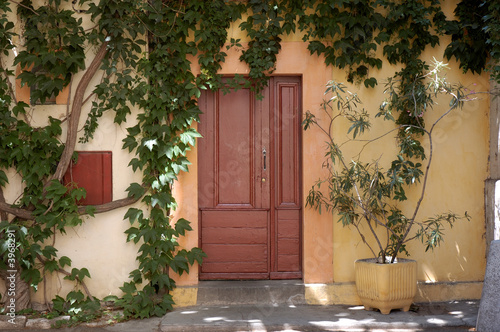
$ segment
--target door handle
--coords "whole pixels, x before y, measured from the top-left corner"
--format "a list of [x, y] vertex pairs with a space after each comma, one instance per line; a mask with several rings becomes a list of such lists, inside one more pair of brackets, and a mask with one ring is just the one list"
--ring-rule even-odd
[[267, 154], [265, 146], [262, 151], [263, 157], [263, 170], [266, 170], [266, 156]]

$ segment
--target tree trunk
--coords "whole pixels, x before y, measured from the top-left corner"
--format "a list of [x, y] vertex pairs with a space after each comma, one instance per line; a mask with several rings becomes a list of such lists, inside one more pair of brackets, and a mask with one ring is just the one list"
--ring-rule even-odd
[[15, 270], [0, 271], [0, 278], [5, 282], [6, 290], [2, 299], [4, 302], [4, 314], [14, 313], [24, 309], [31, 308], [30, 285], [20, 278], [21, 271], [19, 267]]

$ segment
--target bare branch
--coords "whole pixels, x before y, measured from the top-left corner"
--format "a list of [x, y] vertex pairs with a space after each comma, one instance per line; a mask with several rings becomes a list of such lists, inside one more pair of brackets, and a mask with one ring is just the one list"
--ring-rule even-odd
[[[125, 207], [132, 204], [136, 203], [141, 198], [129, 197], [121, 199], [99, 205], [95, 205], [95, 210], [92, 212], [95, 214], [107, 212], [118, 208]], [[87, 214], [85, 206], [79, 206], [78, 211], [79, 215], [83, 215]]]
[[103, 59], [105, 58], [108, 52], [107, 45], [108, 47], [108, 42], [104, 42], [100, 47], [95, 57], [80, 81], [76, 90], [68, 123], [68, 129], [65, 147], [54, 175], [50, 178], [48, 180], [45, 187], [54, 179], [61, 181], [71, 161], [72, 155], [75, 149], [77, 138], [78, 127], [83, 103], [84, 94], [91, 80], [99, 69]]
[[[0, 209], [0, 219], [1, 221], [9, 219], [8, 218], [8, 216], [6, 212]], [[1, 186], [0, 188], [0, 204], [3, 203], [5, 203], [5, 200], [3, 192], [3, 188]]]
[[[116, 209], [128, 206], [137, 202], [141, 198], [130, 197], [125, 198], [117, 200], [99, 205], [94, 206], [95, 210], [91, 212], [95, 214], [107, 212]], [[28, 220], [33, 220], [35, 217], [32, 212], [27, 209], [14, 207], [4, 201], [0, 200], [0, 213], [8, 213], [20, 218]], [[86, 206], [78, 206], [78, 215], [84, 215], [88, 214]]]
[[[414, 223], [422, 202], [424, 198], [427, 185], [429, 170], [431, 165], [433, 154], [433, 148], [432, 133], [436, 125], [440, 121], [454, 109], [457, 107], [459, 100], [457, 97], [455, 103], [443, 114], [432, 124], [431, 128], [427, 133], [429, 140], [429, 156], [427, 165], [424, 174], [424, 178], [422, 184], [422, 188], [420, 196], [417, 202], [411, 219], [409, 225], [406, 230], [402, 238], [403, 240], [406, 239]], [[397, 254], [404, 241], [398, 243], [392, 258], [392, 261], [394, 261]]]
[[24, 7], [24, 8], [29, 10], [36, 15], [38, 16], [41, 15], [34, 10], [34, 9], [27, 6], [17, 1], [11, 0], [9, 1], [16, 4], [19, 6]]
[[14, 207], [7, 203], [0, 201], [0, 211], [8, 213], [20, 218], [28, 220], [32, 220], [33, 218], [32, 212], [26, 209], [18, 208]]

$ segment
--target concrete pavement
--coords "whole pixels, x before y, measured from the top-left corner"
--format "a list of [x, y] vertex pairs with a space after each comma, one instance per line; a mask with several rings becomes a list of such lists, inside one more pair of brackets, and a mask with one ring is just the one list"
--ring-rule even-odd
[[291, 305], [274, 305], [229, 306], [195, 307], [179, 309], [169, 313], [161, 320], [160, 331], [201, 331], [205, 332], [220, 331], [468, 331], [476, 325], [477, 314], [479, 305], [477, 301], [455, 302], [416, 305], [410, 312], [394, 311], [388, 315], [383, 315], [376, 311], [367, 311], [361, 306], [347, 306], [343, 305], [329, 306]]
[[456, 301], [443, 303], [417, 304], [409, 312], [395, 311], [388, 315], [383, 315], [376, 311], [365, 311], [362, 306], [335, 305], [323, 306], [280, 304], [272, 305], [268, 304], [205, 306], [200, 305], [176, 309], [161, 318], [154, 318], [142, 320], [136, 320], [105, 326], [82, 326], [60, 329], [30, 329], [26, 327], [22, 330], [31, 331], [87, 332], [104, 332], [108, 331], [123, 332], [158, 332], [177, 331], [202, 332], [245, 331], [354, 331], [360, 332], [377, 331], [396, 331], [400, 332], [421, 331], [474, 331], [480, 301]]

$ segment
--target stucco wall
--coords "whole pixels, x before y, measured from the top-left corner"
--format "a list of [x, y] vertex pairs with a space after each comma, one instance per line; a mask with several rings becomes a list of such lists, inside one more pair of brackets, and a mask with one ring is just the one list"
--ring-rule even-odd
[[[100, 299], [108, 295], [120, 293], [119, 287], [123, 286], [123, 282], [128, 280], [129, 273], [136, 268], [137, 264], [135, 259], [138, 247], [130, 243], [126, 243], [126, 236], [124, 232], [131, 225], [123, 217], [128, 208], [124, 208], [100, 214], [96, 214], [94, 218], [88, 216], [84, 217], [85, 222], [81, 226], [67, 229], [67, 235], [57, 234], [55, 240], [55, 246], [58, 250], [59, 257], [68, 255], [72, 260], [72, 267], [81, 268], [85, 267], [89, 270], [91, 278], [85, 281], [92, 294]], [[89, 143], [83, 144], [77, 143], [75, 151], [112, 151], [112, 196], [114, 201], [128, 196], [126, 190], [132, 182], [141, 182], [142, 177], [140, 173], [134, 173], [131, 168], [127, 166], [133, 156], [126, 151], [121, 149], [123, 140], [127, 133], [125, 128], [132, 125], [133, 116], [129, 117], [129, 121], [121, 126], [116, 125], [113, 121], [114, 113], [105, 113], [101, 119], [100, 125], [93, 138]], [[56, 294], [64, 294], [73, 289], [74, 283], [63, 279], [64, 275], [54, 274], [48, 275], [45, 282], [40, 284], [38, 292], [34, 293], [32, 300], [36, 302], [44, 302], [44, 286], [47, 298], [51, 299]], [[32, 106], [34, 118], [34, 125], [43, 125], [49, 115], [61, 119], [66, 118], [66, 105], [42, 105]], [[83, 106], [79, 128], [83, 128], [86, 119], [86, 115], [90, 109], [90, 102]], [[15, 190], [20, 193], [21, 183], [12, 183], [7, 190], [11, 195]], [[88, 86], [92, 87], [99, 83], [100, 78], [97, 74], [94, 82]], [[12, 195], [6, 200], [12, 202], [18, 196]], [[81, 75], [76, 75], [75, 82], [79, 81]], [[72, 95], [77, 85], [73, 84]], [[62, 136], [66, 135], [64, 126]], [[21, 92], [29, 94], [29, 90]]]
[[[408, 245], [411, 257], [419, 262], [418, 277], [420, 283], [420, 300], [446, 300], [456, 297], [479, 298], [485, 266], [484, 216], [484, 181], [487, 177], [489, 130], [489, 98], [485, 95], [477, 95], [477, 99], [466, 103], [463, 109], [455, 111], [438, 124], [434, 132], [434, 157], [426, 196], [418, 217], [423, 218], [450, 211], [462, 214], [466, 211], [473, 217], [471, 221], [458, 221], [454, 228], [445, 227], [445, 242], [435, 251], [425, 252], [425, 246], [417, 240]], [[354, 230], [343, 228], [332, 215], [317, 213], [305, 207], [303, 223], [303, 270], [305, 283], [334, 284], [341, 288], [329, 291], [341, 297], [353, 299], [354, 261], [360, 258], [369, 257], [370, 253]], [[346, 73], [337, 69], [325, 68], [321, 58], [310, 55], [300, 37], [295, 34], [284, 39], [274, 75], [303, 75], [303, 112], [319, 110], [326, 82], [331, 79], [346, 83]], [[320, 160], [324, 154], [324, 137], [318, 132], [308, 131], [303, 133], [303, 199], [322, 172]], [[366, 108], [373, 117], [378, 111], [378, 107], [385, 97], [383, 93], [385, 79], [392, 76], [399, 69], [386, 63], [381, 70], [371, 70], [370, 74], [378, 78], [379, 86], [368, 90], [362, 85], [348, 85], [351, 91], [358, 93]], [[196, 224], [198, 217], [192, 206], [196, 206], [196, 163], [194, 163], [189, 174], [183, 175], [177, 190], [184, 197], [189, 197], [189, 201], [183, 198], [178, 214], [187, 215]], [[487, 74], [478, 75], [464, 74], [455, 61], [451, 60], [446, 74], [449, 81], [462, 83], [471, 90], [486, 91], [490, 88]], [[237, 50], [231, 50], [221, 72], [225, 74], [248, 74], [248, 68], [237, 60], [240, 54]], [[394, 141], [390, 137], [374, 148], [364, 154], [367, 161], [382, 156], [382, 160], [393, 157], [388, 151], [395, 151]], [[423, 58], [430, 63], [433, 57], [443, 61], [444, 46], [449, 42], [444, 38], [441, 45], [426, 52]], [[426, 123], [432, 123], [447, 107], [449, 100], [442, 99], [439, 106], [426, 115]], [[390, 124], [377, 119], [370, 135], [374, 137], [390, 128]], [[416, 186], [410, 193], [406, 208], [411, 210], [422, 188]], [[197, 283], [197, 276], [192, 274], [179, 280], [179, 285]], [[197, 239], [193, 233], [191, 238], [185, 241], [190, 245], [196, 245]], [[245, 39], [234, 28], [230, 37]], [[196, 160], [196, 149], [191, 152], [190, 160]], [[452, 5], [444, 10], [451, 13]], [[344, 292], [341, 285], [347, 285]], [[346, 129], [338, 127], [339, 132]]]
[[[123, 217], [128, 208], [124, 208], [90, 217], [84, 217], [85, 222], [81, 226], [67, 229], [67, 235], [57, 234], [54, 241], [59, 257], [68, 256], [72, 261], [72, 268], [82, 268], [86, 267], [89, 271], [91, 278], [85, 281], [92, 294], [100, 299], [111, 294], [121, 294], [119, 289], [128, 278], [129, 273], [137, 267], [136, 257], [138, 247], [130, 243], [126, 243], [126, 236], [124, 232], [131, 225]], [[131, 168], [127, 166], [133, 156], [126, 151], [122, 150], [122, 140], [127, 133], [125, 128], [134, 124], [134, 116], [130, 116], [128, 122], [119, 126], [113, 122], [114, 113], [105, 113], [102, 118], [99, 127], [91, 141], [86, 144], [77, 143], [75, 151], [112, 151], [112, 196], [114, 200], [127, 197], [126, 188], [133, 182], [141, 182], [142, 176], [138, 173], [134, 173]], [[34, 127], [47, 125], [49, 116], [62, 120], [66, 118], [68, 110], [66, 105], [69, 95], [72, 102], [76, 87], [83, 74], [79, 73], [74, 77], [73, 84], [65, 89], [57, 98], [56, 105], [41, 105], [31, 106], [27, 116]], [[55, 273], [46, 276], [45, 281], [39, 284], [38, 291], [33, 293], [32, 301], [41, 303], [45, 302], [44, 298], [51, 299], [57, 294], [63, 296], [75, 287], [75, 283], [64, 280], [64, 275]], [[23, 189], [20, 177], [12, 170], [6, 170], [10, 181], [4, 191], [6, 202], [14, 202], [18, 199]], [[20, 86], [20, 81], [16, 80], [13, 84], [17, 100], [29, 103], [29, 88]], [[91, 100], [82, 107], [82, 114], [78, 128], [83, 128], [91, 106]], [[102, 73], [98, 73], [89, 85], [86, 96], [91, 95], [94, 86], [100, 83]], [[96, 51], [94, 47], [90, 47], [85, 51], [88, 56], [86, 66], [92, 61], [92, 53]], [[21, 34], [22, 25], [16, 25], [16, 33]], [[21, 42], [16, 36], [12, 43], [18, 46]], [[19, 74], [20, 67], [8, 68]], [[87, 20], [83, 26], [89, 26], [94, 23]], [[65, 121], [63, 128], [62, 139], [66, 134]], [[15, 19], [15, 13], [10, 13], [11, 19]], [[13, 63], [13, 61], [6, 61], [6, 64]], [[63, 5], [71, 6], [71, 2]], [[12, 51], [10, 57], [15, 56]], [[19, 52], [18, 48], [13, 51]], [[3, 293], [2, 284], [0, 289]]]
[[[484, 181], [487, 177], [489, 130], [488, 120], [489, 112], [489, 98], [485, 95], [477, 95], [478, 99], [465, 103], [464, 109], [455, 111], [440, 122], [434, 131], [433, 142], [434, 153], [426, 195], [418, 216], [423, 218], [450, 211], [462, 214], [466, 211], [472, 216], [471, 222], [459, 221], [454, 228], [445, 227], [445, 241], [441, 247], [431, 252], [424, 252], [425, 246], [418, 241], [412, 242], [408, 247], [412, 258], [419, 262], [418, 280], [429, 282], [482, 280], [485, 266], [484, 215]], [[354, 276], [352, 261], [370, 254], [354, 231], [345, 228], [334, 222], [334, 281], [339, 282], [352, 281]], [[376, 114], [378, 106], [383, 99], [383, 83], [385, 78], [393, 75], [393, 69], [388, 66], [376, 73], [380, 85], [371, 91], [358, 87], [351, 87], [352, 91], [358, 92], [366, 108], [372, 115]], [[455, 62], [449, 61], [450, 69], [446, 74], [450, 82], [461, 82], [471, 90], [480, 91], [487, 91], [490, 86], [486, 75], [464, 75]], [[390, 149], [394, 149], [394, 141], [389, 139], [371, 147], [372, 152], [364, 153], [367, 161], [383, 156], [390, 156]], [[438, 107], [428, 112], [425, 118], [427, 125], [433, 123], [448, 107], [449, 99], [441, 99]], [[409, 192], [409, 200], [402, 206], [411, 210], [420, 194], [421, 186]], [[388, 127], [380, 129], [376, 124], [384, 125], [382, 120], [374, 119], [372, 131], [369, 136], [375, 137], [384, 132]], [[441, 61], [444, 48], [437, 48], [428, 52], [426, 58], [429, 62], [434, 56]], [[342, 77], [342, 73], [336, 72], [333, 77]], [[424, 144], [428, 150], [428, 140], [424, 140]]]
[[[427, 196], [419, 215], [423, 217], [446, 211], [467, 212], [472, 216], [471, 222], [461, 221], [452, 229], [447, 228], [444, 245], [433, 252], [424, 252], [424, 246], [417, 241], [408, 246], [412, 256], [419, 263], [418, 280], [434, 287], [427, 293], [421, 293], [421, 299], [452, 300], [464, 286], [457, 287], [455, 291], [447, 291], [455, 282], [474, 283], [475, 288], [468, 297], [480, 297], [480, 289], [475, 282], [482, 281], [485, 267], [484, 212], [484, 181], [487, 177], [489, 129], [489, 98], [479, 96], [480, 99], [467, 103], [462, 111], [456, 112], [440, 123], [437, 129], [434, 144], [435, 152]], [[73, 260], [73, 267], [87, 267], [92, 277], [87, 283], [92, 294], [100, 298], [110, 294], [120, 294], [119, 288], [128, 278], [128, 273], [136, 267], [137, 247], [127, 242], [124, 232], [129, 224], [123, 217], [127, 208], [90, 217], [82, 226], [69, 230], [67, 236], [58, 235], [56, 241], [60, 256], [67, 255]], [[303, 264], [304, 282], [316, 284], [322, 293], [309, 295], [323, 303], [356, 301], [352, 286], [354, 278], [354, 259], [368, 257], [370, 253], [353, 230], [343, 228], [330, 214], [321, 214], [304, 207], [303, 222]], [[298, 34], [284, 38], [274, 75], [298, 75], [302, 76], [303, 112], [319, 110], [324, 94], [325, 84], [332, 79], [346, 83], [346, 76], [343, 71], [325, 66], [322, 58], [311, 55]], [[125, 190], [131, 182], [139, 182], [142, 177], [127, 166], [132, 156], [121, 149], [122, 141], [126, 134], [125, 128], [129, 123], [119, 126], [113, 123], [112, 114], [105, 114], [91, 144], [77, 146], [77, 150], [113, 151], [113, 199], [126, 197]], [[192, 163], [189, 173], [182, 174], [174, 189], [179, 206], [175, 214], [191, 221], [193, 229], [181, 242], [187, 247], [198, 246], [197, 171], [197, 152], [194, 148], [187, 156]], [[313, 129], [303, 133], [302, 148], [303, 172], [302, 176], [303, 202], [312, 184], [322, 175], [321, 160], [324, 154], [324, 137]], [[350, 85], [351, 91], [358, 93], [371, 114], [377, 113], [378, 106], [383, 99], [384, 79], [393, 75], [396, 69], [385, 64], [382, 70], [371, 70], [370, 74], [376, 76], [380, 83], [376, 88], [366, 89], [360, 85]], [[477, 91], [486, 91], [489, 87], [487, 75], [463, 74], [454, 61], [450, 61], [450, 69], [447, 74], [450, 81], [459, 81]], [[241, 50], [230, 49], [220, 74], [248, 74], [248, 67], [238, 60]], [[74, 284], [64, 282], [62, 275], [47, 279], [47, 298], [52, 298], [56, 292], [68, 292]], [[66, 105], [36, 106], [36, 110], [47, 107], [40, 114], [63, 118], [66, 114]], [[198, 284], [198, 268], [194, 265], [190, 274], [176, 278], [179, 286]], [[20, 183], [12, 182], [5, 191], [8, 202], [20, 194]], [[427, 51], [425, 58], [430, 61], [434, 55], [440, 61], [444, 50], [444, 45]], [[43, 283], [32, 300], [43, 303]], [[237, 29], [231, 28], [229, 38], [245, 38]], [[384, 145], [381, 151], [373, 151], [372, 157], [378, 157], [389, 148]], [[418, 187], [411, 195], [408, 204], [412, 205], [418, 193]], [[439, 113], [428, 112], [428, 123]], [[376, 135], [382, 131], [375, 126], [371, 134]], [[86, 104], [82, 114], [89, 111], [90, 105]], [[330, 285], [330, 289], [321, 289], [322, 284]], [[193, 69], [196, 73], [198, 69], [193, 58]], [[442, 104], [445, 108], [449, 102], [443, 100]], [[433, 297], [425, 294], [440, 294]], [[80, 127], [85, 123], [84, 115]]]

